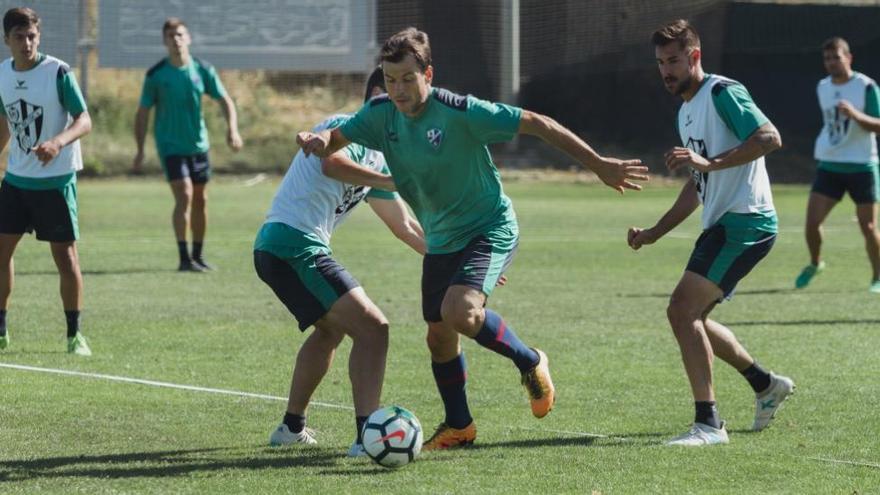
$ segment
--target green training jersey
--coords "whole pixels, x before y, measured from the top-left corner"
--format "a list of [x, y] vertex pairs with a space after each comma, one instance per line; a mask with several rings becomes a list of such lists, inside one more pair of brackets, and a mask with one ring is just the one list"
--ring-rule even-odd
[[424, 230], [428, 252], [435, 255], [462, 250], [473, 238], [484, 235], [492, 242], [510, 246], [516, 242], [518, 230], [511, 202], [503, 192], [499, 175], [486, 144], [511, 140], [517, 134], [522, 113], [520, 108], [481, 100], [472, 96], [460, 96], [443, 89], [432, 88], [424, 109], [417, 117], [409, 117], [400, 112], [387, 95], [378, 96], [365, 104], [357, 114], [339, 128], [347, 139], [383, 153], [401, 197], [409, 204]]
[[147, 108], [156, 107], [154, 128], [157, 150], [161, 158], [173, 155], [190, 155], [207, 152], [209, 148], [209, 139], [202, 112], [202, 95], [206, 93], [211, 97], [218, 100], [226, 96], [226, 92], [213, 66], [192, 56], [190, 63], [182, 67], [177, 67], [171, 64], [168, 58], [162, 60], [147, 71], [140, 100], [140, 106]]

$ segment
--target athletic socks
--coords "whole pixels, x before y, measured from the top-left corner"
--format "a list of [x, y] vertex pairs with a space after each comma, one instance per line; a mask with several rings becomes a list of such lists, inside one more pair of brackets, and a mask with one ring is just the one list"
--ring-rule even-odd
[[369, 416], [356, 416], [355, 419], [356, 423], [357, 437], [356, 435], [358, 445], [363, 443], [362, 435], [363, 428]]
[[190, 262], [190, 258], [189, 254], [187, 250], [187, 245], [186, 241], [177, 241], [180, 260], [181, 263], [186, 263]]
[[191, 258], [193, 260], [201, 262], [202, 258], [202, 254], [203, 244], [202, 242], [192, 242], [192, 253]]
[[740, 372], [746, 379], [756, 394], [760, 393], [768, 389], [771, 383], [771, 378], [769, 373], [760, 366], [757, 362], [753, 362], [753, 364]]
[[65, 314], [67, 325], [67, 337], [70, 338], [74, 337], [79, 332], [79, 326], [80, 310], [65, 310]]
[[480, 330], [474, 338], [480, 345], [511, 359], [521, 372], [526, 372], [535, 367], [539, 360], [537, 353], [522, 342], [514, 332], [512, 328], [508, 327], [500, 315], [486, 308], [484, 324]]
[[452, 428], [461, 429], [465, 428], [473, 421], [468, 407], [465, 387], [467, 377], [465, 360], [463, 353], [450, 361], [443, 363], [432, 362], [432, 371], [442, 400], [444, 404], [446, 418], [445, 423]]
[[1, 311], [0, 309], [0, 337], [5, 336], [7, 333], [6, 315], [7, 311], [6, 309], [2, 309]]
[[287, 425], [288, 429], [293, 433], [298, 433], [302, 432], [305, 427], [306, 421], [306, 416], [293, 414], [289, 413], [285, 413], [283, 420], [283, 424]]
[[695, 401], [695, 408], [696, 412], [694, 421], [697, 423], [705, 424], [717, 429], [720, 428], [720, 420], [718, 416], [718, 412], [715, 401]]

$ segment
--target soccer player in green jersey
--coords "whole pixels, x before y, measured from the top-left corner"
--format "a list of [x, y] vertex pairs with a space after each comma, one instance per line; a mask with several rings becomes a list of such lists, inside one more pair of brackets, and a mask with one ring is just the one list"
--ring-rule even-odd
[[730, 329], [708, 317], [717, 304], [731, 298], [737, 284], [768, 254], [776, 239], [777, 219], [764, 157], [781, 146], [781, 135], [754, 102], [744, 85], [723, 76], [704, 73], [701, 63], [701, 43], [696, 31], [686, 20], [676, 20], [656, 31], [652, 36], [658, 68], [667, 91], [684, 99], [677, 116], [677, 130], [682, 144], [666, 152], [666, 165], [671, 170], [690, 169], [693, 179], [686, 182], [674, 203], [652, 228], [629, 228], [628, 244], [635, 250], [657, 241], [682, 222], [702, 204], [702, 233], [697, 240], [686, 269], [671, 296], [667, 309], [667, 317], [679, 347], [695, 404], [695, 424], [686, 432], [668, 441], [666, 445], [695, 446], [729, 443], [727, 431], [718, 414], [713, 385], [713, 361], [716, 356], [740, 372], [756, 394], [753, 430], [762, 430], [767, 426], [782, 403], [794, 390], [792, 379], [763, 370], [749, 354]]
[[[189, 53], [191, 38], [185, 23], [177, 18], [168, 18], [162, 27], [163, 40], [169, 55], [147, 71], [134, 125], [137, 150], [132, 167], [135, 173], [141, 173], [144, 154], [144, 145], [150, 109], [156, 107], [154, 131], [158, 155], [175, 200], [172, 222], [178, 246], [180, 271], [206, 271], [212, 268], [204, 259], [202, 253], [207, 226], [207, 183], [210, 177], [209, 142], [201, 107], [202, 95], [206, 93], [220, 104], [227, 124], [227, 143], [233, 151], [238, 151], [243, 143], [238, 131], [235, 103], [227, 93], [213, 67]], [[192, 231], [192, 253], [187, 252], [187, 229]]]
[[83, 299], [83, 286], [76, 241], [79, 237], [76, 196], [76, 171], [83, 169], [79, 139], [91, 131], [91, 121], [82, 94], [68, 65], [63, 61], [38, 51], [40, 43], [40, 20], [36, 12], [28, 8], [12, 8], [3, 17], [4, 39], [13, 57], [0, 62], [0, 151], [9, 144], [8, 167], [0, 188], [0, 350], [9, 346], [9, 334], [6, 327], [6, 313], [14, 281], [13, 253], [25, 232], [35, 232], [37, 240], [48, 241], [60, 278], [60, 292], [67, 322], [68, 352], [80, 356], [91, 356], [91, 350], [79, 330], [80, 313]]
[[805, 288], [814, 276], [824, 270], [825, 264], [821, 259], [822, 223], [847, 191], [855, 204], [856, 214], [871, 267], [872, 276], [868, 291], [880, 294], [880, 235], [877, 230], [877, 203], [880, 198], [880, 176], [878, 172], [878, 151], [875, 134], [880, 130], [880, 91], [875, 80], [852, 69], [853, 57], [847, 41], [835, 36], [823, 44], [823, 61], [828, 75], [817, 84], [817, 96], [823, 119], [823, 125], [815, 144], [814, 155], [818, 164], [807, 207], [805, 235], [810, 257], [810, 264], [804, 267], [794, 283], [797, 289]]
[[500, 178], [486, 144], [511, 140], [518, 134], [536, 135], [597, 173], [604, 183], [619, 191], [641, 188], [635, 181], [647, 179], [647, 169], [637, 160], [624, 161], [600, 156], [575, 134], [548, 117], [505, 104], [494, 103], [432, 87], [431, 51], [427, 34], [410, 27], [387, 39], [380, 54], [388, 94], [372, 99], [354, 117], [336, 129], [301, 133], [296, 137], [305, 152], [326, 156], [352, 141], [383, 152], [399, 193], [410, 206], [425, 231], [428, 252], [423, 261], [422, 294], [422, 314], [428, 325], [427, 341], [431, 353], [433, 374], [445, 408], [446, 418], [423, 448], [429, 451], [471, 444], [477, 432], [468, 407], [465, 390], [466, 369], [459, 339], [461, 334], [474, 339], [478, 344], [511, 359], [518, 369], [531, 402], [532, 413], [540, 419], [552, 409], [555, 393], [545, 353], [524, 344], [500, 315], [484, 307], [494, 286], [510, 263], [518, 245], [518, 228], [511, 202], [502, 190]]

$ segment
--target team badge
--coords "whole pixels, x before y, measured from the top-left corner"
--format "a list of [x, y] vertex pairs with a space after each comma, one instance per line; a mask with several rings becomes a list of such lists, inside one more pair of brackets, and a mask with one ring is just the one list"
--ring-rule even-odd
[[439, 148], [442, 142], [443, 136], [443, 131], [438, 128], [433, 128], [427, 131], [427, 139], [435, 149]]
[[40, 138], [43, 125], [43, 108], [20, 99], [10, 104], [5, 106], [7, 119], [11, 125], [14, 137], [15, 137], [21, 150], [27, 153], [36, 145]]

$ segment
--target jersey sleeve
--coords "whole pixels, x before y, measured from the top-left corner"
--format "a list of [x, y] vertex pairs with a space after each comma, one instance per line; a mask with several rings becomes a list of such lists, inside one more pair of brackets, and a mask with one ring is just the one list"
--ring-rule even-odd
[[205, 92], [214, 99], [221, 99], [225, 97], [227, 93], [214, 67], [210, 65], [202, 65], [201, 68], [203, 75], [203, 79], [205, 87]]
[[[392, 200], [397, 199], [398, 195], [396, 192], [387, 191], [380, 189], [372, 188], [366, 196], [367, 199], [374, 198], [381, 199]], [[389, 168], [386, 163], [381, 172], [381, 173], [386, 174], [390, 174]]]
[[145, 76], [145, 77], [139, 102], [140, 107], [149, 108], [155, 105], [158, 99], [157, 86], [153, 78], [149, 75]]
[[717, 112], [726, 125], [736, 136], [739, 140], [744, 141], [759, 127], [770, 121], [755, 104], [746, 88], [740, 84], [721, 84], [715, 85], [712, 90], [713, 102]]
[[0, 114], [1, 114], [5, 117], [7, 117], [7, 114], [5, 110], [5, 104], [3, 103], [2, 96], [0, 96]]
[[378, 151], [382, 151], [382, 134], [384, 125], [384, 110], [382, 107], [390, 103], [383, 103], [375, 104], [376, 100], [372, 100], [366, 104], [351, 118], [339, 127], [345, 138], [354, 143], [357, 143]]
[[865, 112], [868, 115], [875, 118], [880, 118], [880, 90], [875, 82], [873, 82], [866, 87]]
[[500, 103], [489, 102], [469, 95], [467, 103], [467, 122], [471, 132], [479, 142], [486, 144], [512, 140], [518, 133], [522, 112], [521, 108]]
[[70, 69], [63, 66], [58, 69], [56, 81], [57, 90], [60, 102], [62, 106], [70, 115], [75, 116], [87, 111], [87, 106], [79, 86], [73, 73]]

